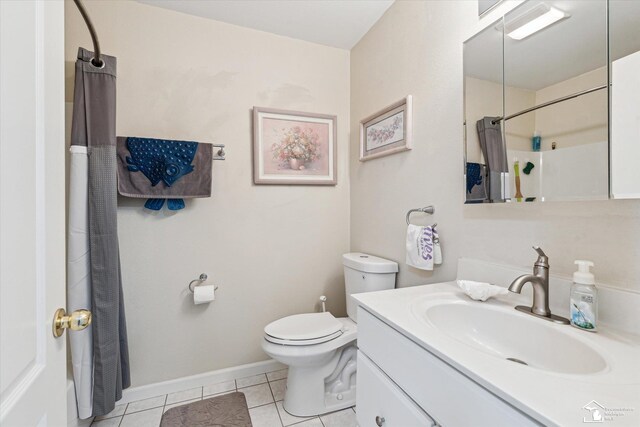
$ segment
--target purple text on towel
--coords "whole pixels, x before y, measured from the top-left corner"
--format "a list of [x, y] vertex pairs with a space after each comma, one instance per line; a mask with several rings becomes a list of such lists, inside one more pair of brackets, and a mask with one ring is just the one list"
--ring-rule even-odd
[[433, 245], [433, 236], [431, 227], [423, 227], [421, 231], [420, 236], [418, 240], [420, 257], [421, 256], [424, 260], [428, 260], [432, 259]]

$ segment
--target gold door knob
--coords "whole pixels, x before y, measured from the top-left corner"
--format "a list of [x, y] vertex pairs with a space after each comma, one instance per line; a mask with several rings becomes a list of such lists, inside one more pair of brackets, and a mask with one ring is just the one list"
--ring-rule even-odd
[[60, 308], [55, 312], [53, 322], [53, 335], [57, 338], [61, 336], [66, 328], [76, 331], [83, 330], [91, 324], [92, 318], [92, 314], [89, 310], [83, 309], [77, 310], [68, 315], [64, 309]]

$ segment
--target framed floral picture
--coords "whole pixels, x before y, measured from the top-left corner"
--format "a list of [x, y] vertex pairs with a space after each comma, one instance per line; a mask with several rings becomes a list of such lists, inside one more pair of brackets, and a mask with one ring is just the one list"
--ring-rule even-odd
[[255, 184], [337, 185], [337, 173], [336, 166], [337, 160], [336, 141], [337, 137], [336, 116], [253, 107], [253, 167]]
[[364, 161], [404, 151], [411, 150], [412, 134], [412, 96], [408, 95], [407, 97], [399, 101], [364, 119], [360, 123], [360, 161]]

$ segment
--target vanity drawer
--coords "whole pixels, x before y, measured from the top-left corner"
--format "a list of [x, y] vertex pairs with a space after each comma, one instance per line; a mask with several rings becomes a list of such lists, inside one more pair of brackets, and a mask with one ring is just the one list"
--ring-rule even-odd
[[373, 363], [362, 352], [358, 352], [357, 367], [357, 419], [360, 427], [376, 427], [380, 425], [384, 427], [426, 427], [435, 425], [434, 421], [423, 411], [395, 384]]
[[477, 427], [488, 426], [539, 426], [540, 424], [504, 401], [389, 326], [359, 306], [358, 319], [358, 348], [414, 401], [437, 422], [445, 427], [454, 426], [473, 426]]

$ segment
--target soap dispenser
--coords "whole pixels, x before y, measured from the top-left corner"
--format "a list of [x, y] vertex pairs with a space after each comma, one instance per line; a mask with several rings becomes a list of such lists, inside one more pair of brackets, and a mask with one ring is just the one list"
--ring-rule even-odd
[[594, 262], [582, 260], [576, 260], [574, 264], [578, 265], [578, 270], [573, 275], [573, 284], [571, 288], [570, 301], [570, 313], [571, 325], [584, 330], [595, 332], [597, 323], [597, 291], [594, 276], [589, 269], [594, 266]]

